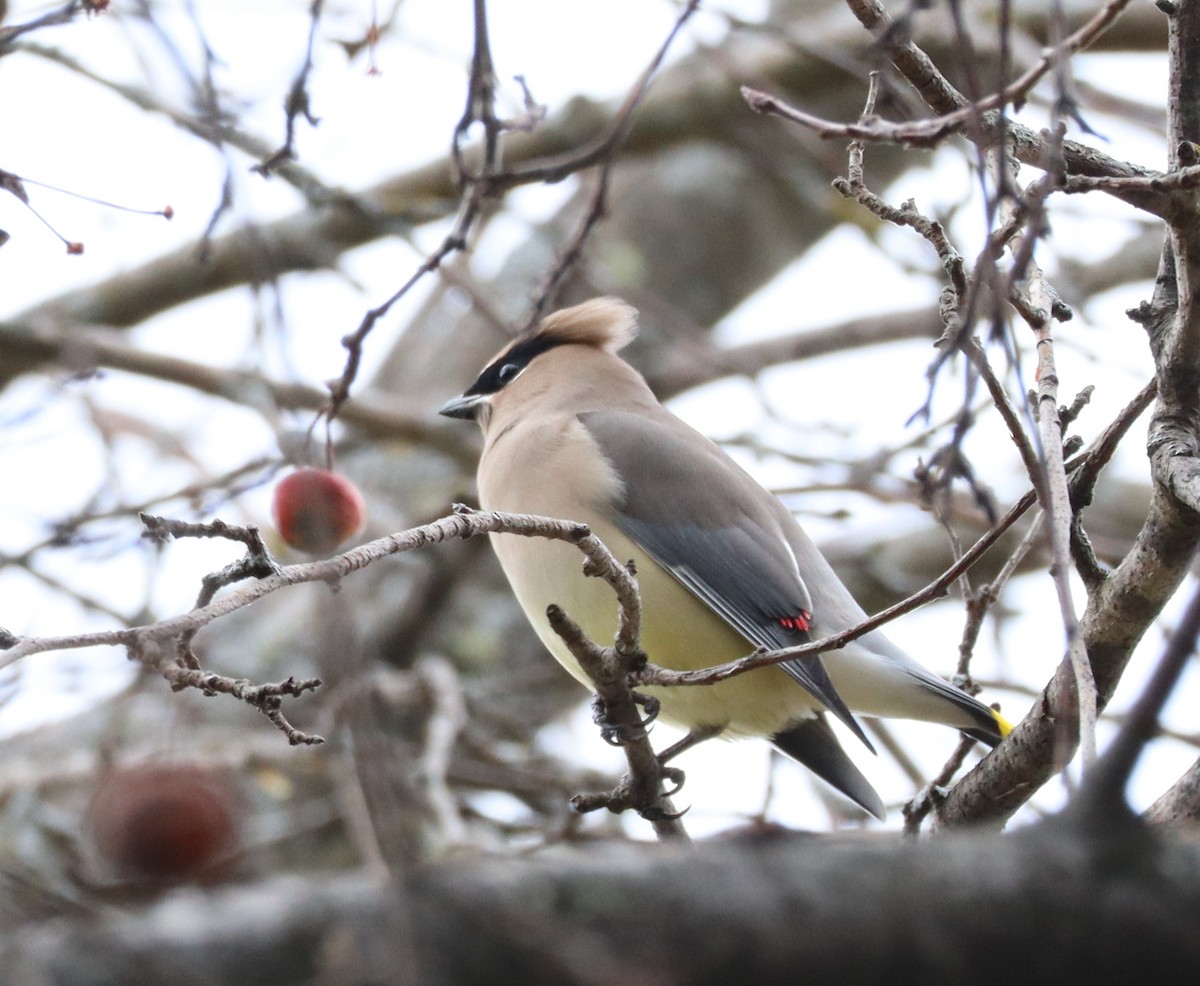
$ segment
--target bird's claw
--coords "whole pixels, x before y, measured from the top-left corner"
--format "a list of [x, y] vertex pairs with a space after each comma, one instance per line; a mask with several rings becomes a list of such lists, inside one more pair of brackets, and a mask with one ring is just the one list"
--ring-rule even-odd
[[601, 737], [609, 746], [620, 747], [627, 745], [637, 739], [637, 730], [625, 726], [612, 724], [601, 726]]
[[686, 778], [686, 774], [682, 769], [660, 765], [660, 778], [665, 785], [670, 785], [668, 790], [664, 790], [664, 795], [668, 797], [672, 797], [680, 791], [684, 785]]
[[690, 806], [676, 812], [669, 812], [657, 806], [651, 806], [647, 808], [639, 809], [638, 814], [643, 818], [651, 822], [660, 821], [673, 821], [681, 818], [690, 811]]
[[656, 721], [661, 710], [661, 701], [656, 697], [642, 694], [635, 691], [632, 694], [635, 703], [642, 707], [646, 714], [641, 723], [644, 729]]
[[640, 695], [636, 691], [633, 695], [635, 703], [646, 709], [646, 716], [635, 725], [618, 724], [611, 721], [607, 707], [599, 696], [593, 696], [592, 705], [592, 720], [600, 729], [601, 735], [605, 742], [613, 746], [623, 746], [639, 738], [653, 723], [659, 714], [661, 703], [656, 697]]

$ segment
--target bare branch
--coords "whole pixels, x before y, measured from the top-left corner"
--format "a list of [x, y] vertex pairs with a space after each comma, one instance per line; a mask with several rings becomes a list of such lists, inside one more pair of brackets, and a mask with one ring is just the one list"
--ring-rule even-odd
[[621, 655], [613, 648], [602, 648], [591, 641], [560, 607], [550, 605], [547, 614], [552, 629], [559, 635], [595, 685], [598, 708], [597, 718], [603, 722], [604, 734], [624, 751], [630, 771], [614, 792], [598, 795], [580, 795], [571, 800], [573, 808], [582, 813], [604, 808], [617, 813], [632, 807], [653, 824], [660, 838], [665, 840], [690, 841], [670, 797], [662, 791], [663, 781], [671, 777], [671, 771], [661, 764], [650, 743], [646, 724], [641, 718], [630, 682], [630, 670], [638, 659], [638, 655]]
[[[550, 167], [501, 170], [500, 137], [505, 130], [524, 129], [526, 125], [502, 121], [494, 115], [494, 77], [487, 30], [486, 5], [483, 0], [475, 0], [475, 46], [467, 107], [454, 132], [452, 156], [463, 192], [454, 226], [437, 249], [418, 268], [402, 286], [381, 305], [368, 311], [358, 328], [341, 341], [349, 355], [342, 375], [329, 383], [330, 397], [321, 414], [331, 423], [346, 402], [361, 362], [362, 345], [377, 322], [426, 275], [440, 268], [449, 256], [467, 249], [468, 238], [481, 213], [485, 201], [515, 187], [536, 182], [556, 182], [594, 163], [606, 162], [606, 170], [625, 139], [635, 110], [641, 103], [672, 42], [699, 6], [699, 0], [689, 0], [660, 48], [627, 95], [605, 134], [584, 152]], [[484, 124], [483, 163], [477, 172], [465, 168], [460, 142], [476, 121]], [[606, 180], [601, 179], [592, 218], [586, 221], [579, 237], [584, 239], [602, 214]], [[547, 293], [553, 288], [555, 281], [548, 282]]]
[[97, 0], [72, 0], [57, 9], [50, 11], [22, 24], [5, 27], [0, 27], [0, 56], [8, 54], [11, 50], [14, 41], [26, 34], [47, 27], [65, 24], [75, 19], [80, 13], [91, 13], [106, 6], [106, 0], [102, 3]]
[[[260, 402], [286, 410], [318, 410], [327, 399], [327, 393], [306, 384], [282, 381], [235, 369], [199, 363], [126, 343], [113, 332], [39, 319], [28, 325], [11, 324], [4, 326], [2, 347], [8, 359], [53, 362], [75, 369], [106, 367], [179, 384], [196, 391], [254, 406]], [[342, 419], [369, 434], [405, 439], [448, 454], [462, 462], [474, 462], [478, 452], [457, 430], [440, 426], [415, 412], [407, 413], [394, 396], [366, 390], [342, 411]]]
[[236, 679], [195, 668], [180, 667], [174, 664], [162, 663], [156, 668], [175, 689], [194, 688], [207, 695], [227, 694], [257, 709], [286, 735], [291, 745], [319, 745], [325, 741], [321, 736], [304, 732], [294, 727], [282, 713], [282, 698], [297, 697], [322, 685], [320, 678], [301, 679], [289, 678], [277, 684], [257, 684], [247, 679]]
[[[594, 563], [597, 573], [607, 581], [631, 585], [631, 577], [585, 525], [527, 515], [465, 511], [422, 526], [374, 540], [327, 559], [281, 567], [278, 572], [232, 592], [192, 612], [150, 624], [114, 630], [53, 637], [14, 638], [16, 642], [0, 656], [0, 667], [6, 667], [31, 654], [103, 646], [132, 646], [165, 642], [184, 632], [194, 632], [285, 587], [315, 582], [333, 583], [382, 559], [450, 539], [471, 537], [484, 533], [500, 532], [567, 541], [576, 545]], [[628, 605], [634, 597], [622, 596]]]
[[285, 101], [285, 140], [281, 146], [252, 169], [264, 177], [269, 177], [278, 165], [295, 157], [294, 141], [297, 117], [303, 116], [308, 124], [315, 127], [320, 121], [311, 112], [311, 101], [307, 87], [309, 77], [313, 68], [313, 52], [317, 31], [324, 8], [324, 0], [312, 0], [309, 11], [310, 23], [304, 63], [293, 80]]
[[[742, 93], [748, 104], [757, 112], [780, 116], [811, 129], [823, 138], [844, 137], [918, 147], [937, 145], [947, 137], [978, 121], [986, 113], [1022, 103], [1036, 84], [1062, 60], [1090, 46], [1116, 19], [1130, 0], [1112, 0], [1087, 23], [1056, 46], [1046, 50], [1036, 63], [1001, 91], [979, 100], [962, 105], [935, 118], [894, 124], [871, 118], [865, 119], [856, 124], [838, 124], [815, 117], [754, 89], [744, 86]], [[861, 18], [873, 15], [878, 24], [886, 23], [886, 15], [877, 3], [851, 3]], [[946, 84], [939, 102], [950, 101], [957, 103], [963, 99]]]

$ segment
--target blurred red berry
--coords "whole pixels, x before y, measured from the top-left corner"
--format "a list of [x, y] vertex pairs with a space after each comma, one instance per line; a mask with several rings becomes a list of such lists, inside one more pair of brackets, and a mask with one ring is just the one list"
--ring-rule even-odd
[[87, 810], [88, 823], [97, 850], [108, 864], [124, 878], [174, 884], [199, 877], [233, 858], [239, 842], [237, 798], [226, 778], [200, 765], [153, 763], [113, 769], [102, 775]]
[[279, 482], [274, 491], [272, 513], [277, 529], [285, 542], [296, 549], [312, 554], [328, 554], [361, 531], [365, 525], [366, 511], [364, 499], [354, 484], [344, 476], [316, 468], [303, 468], [289, 475]]

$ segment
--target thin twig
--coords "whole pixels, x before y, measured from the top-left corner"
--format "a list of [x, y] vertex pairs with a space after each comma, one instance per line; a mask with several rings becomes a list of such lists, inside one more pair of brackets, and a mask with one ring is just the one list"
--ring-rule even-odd
[[1037, 341], [1038, 367], [1037, 417], [1041, 441], [1043, 485], [1043, 506], [1048, 522], [1052, 555], [1050, 573], [1054, 582], [1063, 622], [1068, 657], [1074, 671], [1080, 719], [1079, 725], [1081, 754], [1085, 770], [1090, 770], [1097, 754], [1095, 733], [1098, 697], [1094, 674], [1087, 654], [1070, 586], [1072, 506], [1063, 454], [1062, 429], [1058, 408], [1058, 377], [1054, 357], [1051, 307], [1041, 288], [1043, 281], [1037, 268], [1030, 263], [1036, 275], [1029, 278], [1031, 296], [1042, 313], [1040, 320], [1032, 325]]
[[310, 126], [316, 127], [320, 121], [311, 112], [311, 100], [307, 88], [308, 80], [314, 66], [313, 54], [317, 31], [324, 8], [324, 0], [312, 0], [309, 12], [310, 23], [304, 63], [292, 82], [284, 106], [286, 115], [285, 128], [285, 141], [278, 149], [251, 169], [264, 177], [269, 177], [278, 165], [295, 157], [294, 143], [297, 117], [302, 116]]
[[997, 523], [940, 576], [924, 588], [851, 628], [804, 645], [775, 651], [757, 651], [745, 657], [710, 668], [692, 671], [676, 671], [648, 664], [633, 676], [637, 684], [651, 686], [710, 685], [758, 668], [774, 666], [783, 662], [835, 650], [895, 619], [945, 594], [947, 589], [985, 553], [1036, 501], [1036, 496], [1031, 490], [1021, 498], [999, 519]]
[[[699, 5], [699, 0], [689, 0], [662, 45], [631, 89], [603, 135], [580, 151], [548, 163], [536, 162], [527, 167], [506, 170], [501, 167], [501, 136], [505, 131], [529, 128], [529, 120], [505, 121], [494, 114], [494, 78], [486, 22], [486, 7], [483, 0], [475, 0], [475, 45], [466, 111], [455, 128], [451, 152], [463, 191], [454, 225], [443, 241], [396, 292], [383, 303], [367, 312], [357, 329], [341, 341], [348, 354], [342, 375], [328, 383], [329, 397], [312, 427], [323, 417], [328, 426], [341, 411], [360, 368], [363, 344], [377, 322], [426, 275], [440, 269], [449, 256], [467, 249], [469, 237], [487, 201], [517, 187], [538, 182], [555, 183], [594, 164], [610, 162], [628, 134], [634, 112], [641, 103], [671, 44]], [[475, 122], [484, 124], [483, 160], [478, 170], [467, 169], [460, 143]], [[600, 195], [593, 207], [594, 215], [580, 235], [585, 236], [603, 213], [603, 180]]]
[[934, 118], [898, 123], [891, 123], [868, 117], [855, 124], [828, 121], [792, 107], [774, 97], [749, 87], [742, 87], [742, 96], [755, 111], [779, 116], [807, 127], [822, 137], [844, 137], [914, 146], [933, 146], [977, 120], [987, 112], [1022, 103], [1034, 86], [1064, 58], [1088, 47], [1111, 25], [1131, 0], [1113, 0], [1088, 22], [1058, 45], [1045, 51], [1040, 59], [1018, 78], [1000, 91]]
[[976, 744], [976, 740], [966, 735], [961, 735], [955, 750], [937, 775], [932, 779], [905, 804], [902, 810], [904, 821], [903, 831], [907, 835], [915, 835], [919, 833], [921, 823], [938, 805], [944, 798], [944, 790], [951, 780], [961, 767], [967, 755]]
[[[157, 669], [175, 690], [194, 688], [207, 695], [227, 694], [257, 709], [284, 733], [291, 745], [318, 745], [324, 742], [324, 737], [299, 730], [290, 723], [282, 712], [282, 698], [287, 697], [298, 697], [321, 686], [322, 682], [320, 678], [296, 679], [291, 677], [277, 684], [259, 684], [246, 679], [237, 679], [196, 668], [181, 667], [173, 663], [160, 663]], [[131, 647], [131, 653], [139, 657], [136, 650]]]
[[[221, 588], [249, 578], [261, 578], [277, 573], [280, 568], [270, 555], [257, 527], [230, 525], [218, 519], [208, 523], [191, 523], [142, 513], [140, 517], [145, 528], [143, 536], [161, 545], [173, 538], [221, 538], [241, 543], [246, 546], [246, 554], [220, 570], [205, 576], [194, 608], [201, 608], [209, 604]], [[181, 633], [175, 642], [176, 660], [181, 667], [199, 671], [201, 664], [190, 647], [196, 631]], [[177, 691], [186, 686], [182, 684], [172, 683]]]
[[[973, 142], [987, 144], [1000, 124], [1012, 142], [1017, 160], [1042, 167], [1048, 148], [1042, 135], [1028, 127], [1001, 118], [998, 109], [982, 111], [952, 85], [929, 58], [896, 23], [879, 0], [848, 0], [849, 9], [876, 38], [878, 47], [935, 113], [946, 116], [963, 113], [963, 124], [971, 124], [967, 135]], [[1159, 172], [1118, 160], [1077, 142], [1063, 140], [1060, 149], [1069, 174], [1121, 178], [1152, 178]], [[790, 107], [785, 108], [796, 114], [796, 121], [824, 136], [859, 137], [865, 140], [876, 139], [877, 130], [888, 126], [876, 121], [869, 126], [843, 124], [821, 119]], [[1105, 190], [1137, 207], [1142, 208], [1144, 196], [1140, 190], [1128, 192], [1114, 188]], [[781, 101], [767, 94], [752, 91], [748, 99], [762, 99], [785, 106]]]
[[13, 42], [24, 35], [45, 27], [55, 26], [68, 23], [82, 13], [92, 13], [97, 7], [95, 0], [72, 0], [58, 9], [48, 12], [22, 24], [7, 26], [0, 26], [0, 55], [7, 54], [11, 49]]

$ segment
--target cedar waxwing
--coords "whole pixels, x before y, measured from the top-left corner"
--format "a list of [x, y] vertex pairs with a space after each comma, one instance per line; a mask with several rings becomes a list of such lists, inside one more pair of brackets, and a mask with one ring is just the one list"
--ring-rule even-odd
[[[857, 625], [866, 615], [786, 508], [713, 443], [664, 409], [639, 373], [616, 355], [636, 333], [636, 310], [617, 299], [600, 298], [553, 314], [499, 352], [462, 396], [446, 403], [440, 414], [478, 421], [486, 438], [478, 472], [478, 494], [484, 509], [534, 514], [586, 523], [620, 561], [633, 560], [643, 600], [642, 646], [652, 662], [672, 669], [700, 669], [742, 657], [756, 649], [789, 647]], [[661, 718], [700, 734], [768, 736], [772, 742], [876, 817], [885, 816], [881, 798], [842, 749], [824, 714], [830, 711], [871, 747], [852, 713], [942, 722], [993, 746], [1012, 729], [1000, 715], [919, 665], [877, 630], [835, 651], [749, 672], [710, 686], [643, 689], [661, 701]], [[521, 606], [546, 647], [578, 680], [591, 683], [547, 620], [547, 605], [557, 602], [593, 640], [606, 645], [616, 632], [617, 606], [609, 585], [583, 575], [578, 550], [561, 542], [498, 533], [490, 540]]]

